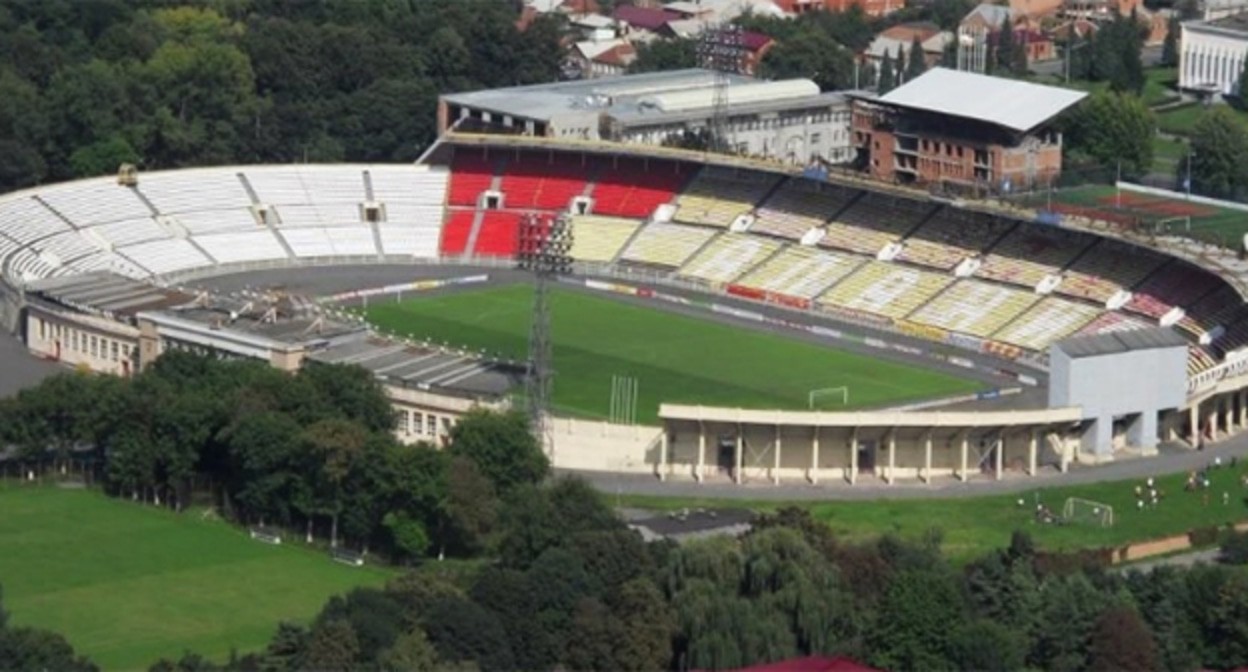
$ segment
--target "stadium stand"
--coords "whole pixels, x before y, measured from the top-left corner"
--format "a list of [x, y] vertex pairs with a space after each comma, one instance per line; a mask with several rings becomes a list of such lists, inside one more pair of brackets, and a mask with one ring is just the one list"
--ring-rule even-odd
[[886, 246], [900, 239], [913, 230], [930, 211], [927, 207], [917, 204], [906, 204], [892, 197], [865, 193], [826, 227], [825, 237], [818, 242], [820, 246], [851, 251], [875, 256]]
[[239, 177], [239, 168], [206, 168], [183, 171], [160, 172], [143, 175], [136, 189], [162, 214], [170, 214], [203, 211], [219, 211], [234, 208], [245, 209], [254, 204]]
[[570, 253], [573, 258], [580, 261], [599, 262], [604, 263], [612, 261], [640, 226], [640, 222], [629, 219], [589, 215], [572, 217], [572, 245]]
[[868, 261], [862, 267], [834, 286], [817, 300], [821, 306], [846, 308], [856, 311], [863, 311], [897, 319], [902, 318], [926, 302], [953, 282], [954, 278], [912, 268], [876, 261]]
[[39, 197], [47, 206], [78, 227], [96, 224], [151, 216], [152, 212], [135, 194], [131, 189], [118, 185], [115, 179], [104, 178], [41, 190]]
[[20, 249], [10, 255], [7, 262], [7, 273], [12, 277], [22, 281], [30, 281], [62, 274], [61, 264], [57, 261], [46, 259], [38, 253], [30, 249]]
[[31, 248], [42, 253], [50, 253], [63, 264], [90, 255], [100, 252], [99, 247], [93, 244], [78, 231], [70, 231], [45, 238], [32, 244]]
[[1106, 301], [1117, 292], [1134, 286], [1164, 263], [1165, 259], [1162, 255], [1109, 240], [1102, 240], [1092, 249], [1080, 256], [1064, 274], [1064, 279], [1055, 290], [1060, 293], [1102, 302]]
[[778, 183], [779, 178], [755, 173], [739, 173], [724, 169], [705, 167], [694, 179], [682, 194], [677, 197], [676, 221], [727, 228], [736, 218], [753, 210], [756, 206]]
[[150, 217], [145, 217], [104, 224], [100, 224], [84, 230], [97, 237], [101, 242], [116, 246], [123, 246], [137, 243], [166, 238], [170, 236], [169, 231], [160, 225]]
[[699, 252], [679, 270], [679, 275], [714, 283], [723, 283], [730, 282], [771, 256], [779, 249], [781, 243], [761, 237], [735, 233], [725, 233], [716, 239]]
[[249, 209], [230, 208], [210, 211], [191, 211], [170, 215], [169, 219], [179, 225], [189, 233], [195, 235], [199, 235], [237, 231], [245, 231], [254, 230], [261, 227]]
[[120, 254], [155, 275], [209, 266], [213, 263], [191, 243], [181, 239], [168, 239], [129, 246], [119, 250]]
[[267, 230], [255, 230], [257, 231], [216, 234], [195, 237], [194, 242], [220, 263], [234, 263], [287, 258], [287, 254], [272, 232]]
[[582, 194], [586, 186], [587, 166], [580, 158], [559, 154], [547, 155], [525, 154], [518, 159], [512, 158], [507, 162], [502, 178], [501, 187], [507, 208], [515, 209], [568, 210], [573, 198]]
[[1174, 308], [1190, 305], [1222, 284], [1216, 276], [1179, 261], [1173, 261], [1152, 274], [1134, 290], [1133, 297], [1125, 306], [1127, 310], [1154, 318], [1160, 318]]
[[679, 164], [660, 161], [644, 161], [639, 159], [619, 158], [603, 166], [592, 191], [594, 214], [642, 219], [649, 218], [658, 206], [671, 202], [687, 180], [687, 175]]
[[354, 256], [379, 254], [371, 230], [363, 227], [354, 228], [338, 227], [336, 228], [306, 228], [284, 229], [279, 232], [293, 252], [299, 257], [312, 257], [346, 255]]
[[963, 279], [909, 316], [912, 320], [949, 330], [981, 337], [987, 337], [1021, 314], [1040, 298], [1033, 293], [993, 283]]
[[1117, 312], [1102, 312], [1101, 314], [1076, 332], [1075, 336], [1082, 336], [1135, 330], [1148, 328], [1150, 325], [1140, 319]]
[[1090, 237], [1037, 226], [1020, 225], [992, 249], [982, 260], [977, 276], [1032, 288], [1036, 287], [1047, 276], [1056, 274], [1084, 251], [1093, 241]]
[[33, 198], [20, 198], [0, 204], [0, 228], [19, 244], [27, 244], [44, 237], [71, 230], [70, 226]]
[[809, 230], [824, 225], [826, 221], [844, 208], [858, 192], [806, 179], [790, 179], [774, 192], [772, 196], [757, 210], [755, 223], [750, 228], [750, 233], [761, 233], [799, 241]]
[[1045, 297], [1017, 318], [993, 334], [991, 338], [1033, 350], [1043, 350], [1050, 344], [1068, 336], [1082, 328], [1100, 315], [1102, 310], [1088, 304], [1052, 297]]
[[1017, 222], [977, 214], [957, 216], [947, 208], [942, 208], [935, 216], [929, 219], [903, 241], [904, 247], [897, 260], [944, 270], [952, 270], [964, 259], [977, 255], [989, 247], [1014, 227]]
[[481, 193], [489, 188], [494, 176], [494, 162], [481, 154], [457, 152], [451, 164], [451, 174], [448, 192], [447, 203], [453, 206], [475, 206]]
[[653, 223], [643, 227], [632, 240], [621, 255], [620, 261], [640, 265], [668, 268], [679, 267], [711, 238], [716, 233], [709, 229], [666, 223]]
[[442, 229], [440, 249], [442, 255], [459, 255], [465, 253], [476, 212], [472, 210], [448, 210], [446, 221]]
[[511, 257], [516, 255], [519, 250], [519, 228], [521, 213], [512, 211], [501, 211], [491, 210], [485, 211], [472, 254], [479, 256], [502, 257]]
[[738, 283], [745, 286], [797, 297], [812, 299], [859, 267], [865, 260], [858, 256], [821, 251], [802, 246], [790, 246], [745, 276]]

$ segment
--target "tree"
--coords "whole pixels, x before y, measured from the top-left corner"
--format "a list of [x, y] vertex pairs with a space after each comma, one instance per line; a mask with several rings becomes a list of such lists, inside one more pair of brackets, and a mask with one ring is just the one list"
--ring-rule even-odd
[[790, 40], [778, 43], [763, 58], [759, 74], [770, 79], [810, 78], [824, 90], [843, 89], [853, 85], [853, 57], [845, 48], [825, 34], [807, 31]]
[[294, 669], [308, 669], [334, 671], [355, 669], [356, 660], [361, 651], [355, 632], [346, 620], [336, 619], [319, 624], [310, 632], [305, 649], [294, 663]]
[[1156, 132], [1155, 116], [1137, 95], [1110, 92], [1096, 92], [1067, 117], [1065, 126], [1067, 146], [1073, 155], [1088, 158], [1107, 170], [1116, 170], [1119, 166], [1124, 177], [1134, 178], [1144, 175], [1151, 169], [1153, 156], [1153, 138]]
[[543, 480], [549, 472], [549, 462], [529, 428], [527, 418], [517, 411], [498, 412], [476, 409], [464, 415], [452, 429], [450, 435], [450, 453], [454, 456], [462, 456], [474, 461], [481, 472], [492, 482], [499, 493], [506, 494], [520, 484], [537, 483]]
[[891, 91], [895, 86], [893, 58], [889, 52], [886, 49], [880, 63], [879, 72], [877, 79], [877, 91], [881, 96]]
[[1132, 607], [1119, 605], [1108, 608], [1097, 619], [1091, 641], [1090, 664], [1088, 669], [1092, 672], [1115, 672], [1119, 670], [1130, 670], [1144, 672], [1161, 669], [1157, 648], [1152, 632]]
[[956, 669], [971, 670], [986, 672], [1008, 672], [1025, 668], [1025, 660], [1027, 652], [1026, 635], [1002, 623], [984, 619], [979, 619], [966, 624], [951, 634], [950, 657]]
[[1212, 643], [1218, 665], [1230, 669], [1248, 665], [1248, 580], [1241, 574], [1232, 574], [1219, 588], [1216, 600], [1209, 609], [1210, 613], [1210, 626], [1206, 630], [1206, 637]]
[[1248, 131], [1232, 110], [1222, 106], [1216, 106], [1209, 109], [1196, 125], [1191, 138], [1191, 170], [1193, 191], [1217, 197], [1228, 197], [1233, 196], [1248, 186]]
[[397, 638], [393, 645], [381, 652], [378, 656], [378, 663], [380, 668], [386, 670], [401, 670], [405, 672], [435, 672], [440, 669], [435, 649], [429, 642], [423, 630], [416, 629], [411, 632], [404, 634]]
[[463, 456], [456, 456], [450, 460], [447, 475], [446, 513], [450, 527], [449, 532], [452, 550], [465, 554], [473, 554], [484, 547], [488, 536], [495, 528], [498, 516], [499, 501], [491, 481], [483, 475], [475, 462]]
[[1178, 40], [1181, 29], [1179, 17], [1177, 15], [1171, 17], [1167, 23], [1167, 31], [1164, 39], [1160, 64], [1164, 67], [1173, 67], [1177, 66], [1179, 61], [1178, 46]]
[[1017, 37], [1012, 20], [1008, 18], [1003, 21], [999, 29], [995, 34], [997, 38], [993, 58], [995, 67], [994, 71], [1005, 73], [1020, 74], [1015, 72], [1016, 58], [1016, 43]]
[[637, 58], [629, 67], [630, 73], [640, 73], [697, 67], [696, 42], [690, 39], [666, 39], [664, 40], [655, 40], [642, 44], [637, 51]]
[[965, 617], [958, 589], [950, 577], [938, 571], [908, 570], [895, 574], [880, 604], [877, 626], [870, 634], [871, 663], [886, 669], [949, 669], [954, 667], [948, 634], [962, 627]]
[[313, 474], [315, 499], [321, 513], [329, 516], [331, 520], [331, 547], [336, 547], [338, 539], [338, 523], [343, 509], [344, 483], [363, 452], [367, 438], [367, 432], [364, 427], [350, 420], [330, 419], [316, 423], [302, 431], [302, 439], [308, 454], [316, 461], [317, 466]]
[[911, 43], [908, 57], [905, 81], [910, 81], [922, 75], [926, 71], [925, 53], [920, 42], [917, 33]]
[[646, 578], [635, 578], [621, 585], [609, 599], [611, 613], [619, 619], [621, 626], [621, 638], [617, 643], [617, 658], [621, 669], [640, 672], [667, 668], [671, 654], [671, 641], [676, 629], [672, 613], [664, 597], [652, 581]]
[[1236, 89], [1239, 105], [1241, 109], [1248, 108], [1248, 55], [1246, 55], [1239, 74], [1236, 85]]

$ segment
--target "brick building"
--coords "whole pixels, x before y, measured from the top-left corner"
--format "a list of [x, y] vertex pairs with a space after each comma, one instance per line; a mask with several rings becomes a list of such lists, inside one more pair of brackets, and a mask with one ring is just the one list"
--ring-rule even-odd
[[855, 96], [852, 107], [852, 131], [859, 166], [875, 178], [898, 183], [941, 184], [1006, 191], [1046, 184], [1060, 175], [1062, 162], [1062, 137], [1050, 124], [1055, 117], [1087, 95], [1081, 92], [937, 67], [882, 97]]

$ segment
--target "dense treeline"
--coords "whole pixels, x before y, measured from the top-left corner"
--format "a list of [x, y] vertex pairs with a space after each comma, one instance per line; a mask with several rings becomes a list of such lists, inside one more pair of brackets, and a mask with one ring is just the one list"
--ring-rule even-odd
[[400, 445], [392, 434], [393, 411], [373, 376], [359, 367], [312, 365], [293, 375], [250, 360], [224, 360], [173, 351], [132, 379], [64, 373], [0, 402], [0, 445], [14, 446], [23, 471], [83, 469], [102, 478], [105, 489], [115, 495], [178, 509], [186, 507], [196, 490], [211, 497], [211, 504], [236, 522], [297, 528], [310, 536], [328, 536], [334, 546], [343, 538], [353, 549], [378, 551], [395, 561], [415, 561], [432, 554], [472, 555], [478, 553], [498, 511], [498, 499], [521, 485], [543, 480], [549, 464], [518, 414], [473, 413], [452, 430], [449, 448]]
[[388, 0], [380, 2], [288, 2], [284, 0], [220, 0], [198, 4], [163, 0], [0, 0], [0, 191], [42, 182], [113, 172], [124, 161], [150, 169], [238, 162], [411, 160], [434, 138], [437, 94], [441, 92], [554, 80], [558, 74], [560, 28], [550, 19], [538, 20], [523, 34], [516, 30], [513, 4], [496, 0]]
[[522, 486], [508, 502], [498, 532], [496, 561], [457, 581], [444, 580], [434, 571], [408, 574], [383, 589], [360, 589], [330, 600], [309, 628], [285, 623], [265, 650], [216, 667], [191, 654], [178, 661], [160, 661], [153, 670], [424, 670], [447, 669], [602, 670], [723, 669], [811, 654], [846, 655], [889, 670], [1022, 670], [1088, 671], [1230, 669], [1248, 663], [1248, 579], [1241, 569], [1212, 566], [1123, 574], [1083, 567], [1078, 559], [1037, 553], [1025, 535], [1016, 533], [1011, 546], [957, 569], [941, 556], [937, 536], [916, 545], [887, 536], [871, 544], [845, 544], [803, 512], [791, 509], [763, 519], [743, 539], [712, 538], [677, 546], [667, 542], [647, 544], [617, 521], [597, 495], [575, 480], [561, 480], [544, 487]]

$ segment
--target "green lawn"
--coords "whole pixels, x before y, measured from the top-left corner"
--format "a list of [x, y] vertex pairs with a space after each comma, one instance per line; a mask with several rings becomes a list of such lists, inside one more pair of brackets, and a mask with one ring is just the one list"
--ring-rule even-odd
[[[933, 527], [943, 531], [944, 549], [955, 560], [963, 561], [1008, 544], [1013, 529], [1026, 529], [1043, 549], [1070, 549], [1109, 546], [1183, 533], [1191, 529], [1248, 519], [1248, 508], [1244, 500], [1248, 493], [1239, 482], [1242, 467], [1237, 469], [1225, 468], [1211, 472], [1211, 489], [1197, 493], [1184, 492], [1185, 473], [1157, 478], [1158, 487], [1167, 494], [1157, 508], [1137, 509], [1134, 487], [1143, 481], [1119, 481], [1099, 484], [1041, 489], [1018, 494], [948, 499], [903, 499], [833, 502], [796, 502], [791, 504], [812, 509], [812, 514], [847, 539], [863, 540], [891, 532], [916, 540]], [[1107, 529], [1091, 525], [1058, 526], [1035, 523], [1033, 513], [1037, 498], [1059, 514], [1067, 497], [1082, 497], [1113, 506], [1116, 523]], [[741, 506], [767, 512], [785, 504], [778, 502], [738, 502], [726, 500], [635, 497], [624, 496], [621, 504], [663, 510], [683, 508]], [[1229, 493], [1230, 504], [1222, 505], [1222, 492]], [[1205, 506], [1204, 493], [1209, 492], [1209, 504]], [[1020, 498], [1026, 503], [1022, 508], [1017, 504]]]
[[[1179, 98], [1175, 88], [1177, 81], [1177, 68], [1154, 68], [1145, 70], [1146, 81], [1140, 97], [1146, 105], [1151, 107]], [[1103, 91], [1108, 90], [1108, 81], [1095, 82], [1084, 80], [1073, 80], [1067, 83], [1061, 76], [1032, 76], [1031, 80], [1044, 84], [1076, 89], [1089, 92]]]
[[1188, 144], [1180, 140], [1175, 140], [1168, 137], [1156, 136], [1152, 140], [1153, 154], [1153, 170], [1158, 173], [1171, 176], [1176, 175], [1177, 168], [1183, 163], [1188, 152]]
[[[1153, 211], [1124, 209], [1123, 215], [1138, 217], [1147, 222], [1168, 219], [1166, 224], [1168, 232], [1177, 235], [1184, 235], [1225, 245], [1235, 246], [1248, 229], [1248, 212], [1198, 204], [1192, 206], [1205, 210], [1206, 214], [1191, 217], [1189, 232], [1184, 223]], [[1051, 198], [1052, 202], [1099, 208], [1112, 215], [1115, 208], [1114, 196], [1117, 190], [1112, 185], [1089, 185], [1082, 187], [1069, 188], [1055, 191], [1051, 194], [1035, 194], [1025, 201], [1034, 207], [1044, 207], [1047, 200]], [[1123, 196], [1125, 201], [1142, 197], [1124, 189]], [[1176, 202], [1185, 203], [1180, 197]], [[1156, 198], [1148, 195], [1143, 198]]]
[[[861, 407], [963, 393], [983, 387], [977, 383], [923, 368], [906, 366], [775, 335], [756, 332], [567, 290], [552, 292], [555, 370], [554, 403], [558, 411], [589, 417], [604, 417], [608, 411], [612, 375], [628, 375], [639, 379], [638, 421], [655, 422], [660, 401], [748, 407], [806, 408], [810, 389], [848, 385], [851, 405]], [[530, 322], [532, 290], [525, 284], [369, 305], [367, 318], [382, 329], [524, 360]]]
[[222, 660], [233, 648], [243, 653], [263, 647], [281, 620], [305, 621], [315, 615], [328, 597], [358, 585], [383, 583], [389, 573], [376, 568], [352, 568], [331, 562], [324, 553], [291, 546], [269, 546], [250, 540], [244, 532], [223, 522], [203, 520], [195, 511], [180, 515], [91, 492], [40, 487], [0, 487], [0, 582], [4, 590], [4, 605], [16, 623], [47, 628], [63, 634], [76, 649], [107, 670], [145, 669], [159, 657], [178, 657], [187, 649]]
[[[1157, 113], [1158, 127], [1161, 131], [1179, 135], [1190, 135], [1195, 129], [1200, 120], [1207, 114], [1210, 108], [1200, 103], [1191, 104], [1173, 108]], [[1227, 106], [1233, 111], [1244, 126], [1248, 128], [1248, 113]]]

